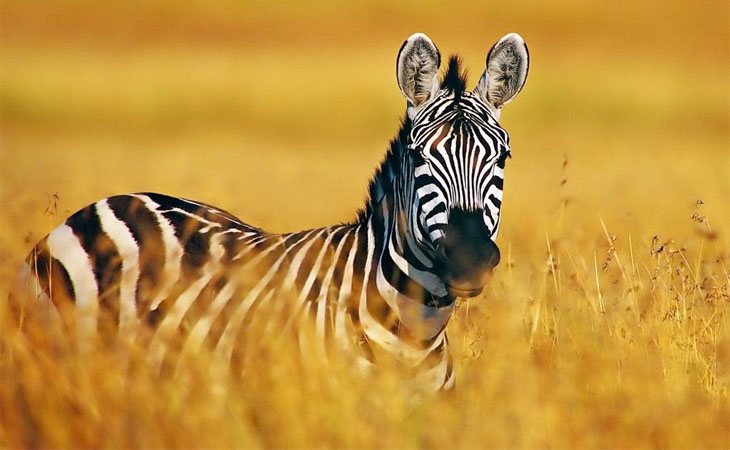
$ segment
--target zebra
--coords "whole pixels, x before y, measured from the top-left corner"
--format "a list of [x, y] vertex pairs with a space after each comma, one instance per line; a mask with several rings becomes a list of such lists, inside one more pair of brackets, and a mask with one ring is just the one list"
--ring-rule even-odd
[[[399, 131], [369, 185], [367, 201], [352, 222], [285, 234], [270, 233], [245, 223], [224, 210], [200, 202], [154, 193], [121, 194], [100, 200], [71, 215], [33, 248], [23, 266], [26, 285], [36, 298], [52, 304], [67, 331], [83, 341], [104, 333], [116, 336], [144, 336], [152, 367], [163, 371], [173, 355], [195, 354], [205, 346], [223, 364], [233, 364], [242, 347], [250, 344], [246, 330], [264, 320], [264, 331], [297, 335], [308, 323], [326, 351], [351, 351], [364, 367], [376, 366], [381, 354], [397, 359], [416, 371], [418, 382], [430, 390], [451, 389], [455, 380], [453, 358], [449, 351], [446, 328], [458, 298], [479, 296], [489, 273], [499, 262], [498, 236], [506, 159], [510, 157], [509, 135], [498, 123], [502, 107], [520, 92], [528, 75], [529, 55], [524, 39], [514, 32], [503, 37], [487, 52], [485, 69], [475, 88], [468, 92], [459, 57], [453, 55], [440, 82], [441, 53], [427, 35], [418, 32], [403, 42], [396, 59], [396, 77], [408, 106]], [[302, 358], [313, 352], [300, 342]]]

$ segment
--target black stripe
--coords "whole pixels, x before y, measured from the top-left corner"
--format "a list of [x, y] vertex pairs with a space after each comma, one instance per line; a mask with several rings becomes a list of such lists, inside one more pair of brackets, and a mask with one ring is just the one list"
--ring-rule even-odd
[[[364, 279], [364, 269], [366, 261], [368, 247], [367, 222], [359, 225], [355, 232], [357, 235], [357, 247], [353, 263], [354, 270], [353, 272], [351, 296], [347, 304], [347, 312], [352, 319], [355, 330], [361, 330], [358, 307], [358, 302]], [[377, 261], [373, 260], [373, 266], [377, 265]]]
[[[311, 302], [316, 300], [322, 287], [322, 283], [327, 272], [333, 263], [334, 254], [338, 245], [342, 238], [342, 229], [337, 229], [333, 231], [328, 229], [328, 232], [333, 236], [328, 245], [328, 248], [323, 256], [320, 267], [319, 272], [316, 276], [313, 284], [307, 296], [306, 301]], [[328, 297], [327, 291], [325, 294], [325, 302]]]
[[[294, 288], [297, 291], [301, 292], [305, 284], [307, 279], [311, 273], [314, 265], [323, 247], [325, 238], [325, 233], [321, 234], [317, 231], [308, 241], [314, 240], [309, 248], [305, 250], [299, 250], [305, 252], [304, 256], [300, 265], [295, 279]], [[292, 252], [292, 258], [299, 255]]]
[[174, 335], [169, 340], [166, 346], [166, 352], [161, 367], [161, 375], [173, 375], [175, 367], [179, 364], [181, 352], [188, 338], [191, 331], [206, 313], [212, 302], [215, 297], [226, 284], [229, 280], [225, 277], [220, 275], [210, 279], [197, 296], [183, 316]]
[[494, 194], [490, 194], [490, 195], [488, 198], [492, 203], [498, 210], [501, 208], [502, 203]]
[[101, 334], [107, 338], [116, 334], [119, 324], [121, 267], [122, 263], [122, 258], [112, 240], [103, 230], [95, 205], [90, 205], [72, 215], [66, 222], [78, 239], [90, 260], [98, 288], [100, 313], [97, 325]]
[[161, 288], [164, 268], [166, 251], [161, 228], [155, 214], [147, 208], [143, 201], [133, 196], [115, 196], [107, 199], [107, 203], [114, 214], [118, 219], [124, 222], [135, 240], [138, 244], [139, 254], [138, 264], [140, 272], [136, 287], [135, 301], [139, 316], [149, 311], [149, 305]]
[[209, 244], [210, 235], [198, 232], [206, 225], [195, 218], [178, 211], [166, 211], [161, 213], [172, 224], [175, 234], [183, 248], [184, 252], [181, 261], [181, 269], [183, 277], [188, 278], [198, 278], [201, 274], [201, 270], [210, 258], [209, 249]]
[[232, 214], [219, 208], [203, 203], [156, 193], [142, 193], [138, 195], [143, 195], [148, 197], [164, 209], [177, 208], [196, 215], [202, 215], [207, 219], [223, 225], [227, 228], [235, 228], [247, 231], [257, 231], [261, 232], [261, 230], [245, 223]]
[[[228, 275], [231, 280], [236, 283], [237, 288], [231, 297], [225, 304], [219, 313], [214, 319], [205, 341], [205, 345], [212, 349], [217, 345], [220, 338], [234, 312], [244, 299], [250, 290], [271, 268], [281, 258], [285, 248], [282, 244], [275, 249], [271, 251], [253, 268], [247, 268], [242, 272], [234, 271], [232, 267]], [[273, 278], [267, 284], [267, 286], [277, 285], [281, 284], [281, 278], [286, 269], [285, 261]], [[255, 249], [246, 256], [251, 259], [261, 251], [275, 244], [270, 239], [261, 243], [261, 249]], [[263, 289], [262, 295], [266, 294], [266, 289]], [[251, 316], [252, 311], [248, 311], [248, 316]]]
[[26, 261], [37, 278], [40, 285], [46, 295], [50, 298], [52, 303], [59, 313], [61, 317], [64, 328], [69, 335], [73, 336], [75, 329], [75, 294], [72, 282], [68, 272], [62, 264], [56, 259], [51, 257], [47, 244], [47, 237], [39, 243], [36, 246], [26, 259]]
[[26, 260], [38, 279], [40, 285], [46, 294], [58, 308], [61, 303], [66, 302], [75, 303], [75, 294], [72, 282], [69, 275], [64, 266], [54, 258], [51, 257], [50, 252], [47, 246], [47, 237], [38, 243]]

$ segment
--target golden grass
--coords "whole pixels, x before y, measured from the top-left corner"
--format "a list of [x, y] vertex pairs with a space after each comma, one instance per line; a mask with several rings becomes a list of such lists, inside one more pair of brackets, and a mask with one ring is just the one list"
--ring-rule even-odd
[[[274, 346], [261, 355], [260, 367], [235, 382], [210, 377], [203, 354], [184, 379], [160, 380], [143, 368], [128, 373], [118, 356], [102, 352], [79, 356], [28, 316], [23, 334], [16, 333], [3, 302], [0, 335], [0, 447], [459, 447], [578, 447], [727, 448], [730, 444], [730, 202], [730, 111], [727, 5], [720, 2], [620, 2], [603, 6], [568, 0], [497, 5], [354, 2], [347, 7], [329, 1], [320, 10], [302, 2], [280, 5], [232, 2], [78, 2], [57, 3], [8, 1], [2, 3], [2, 49], [0, 161], [0, 297], [5, 299], [21, 260], [33, 243], [73, 211], [113, 193], [153, 190], [197, 199], [223, 207], [247, 221], [278, 232], [349, 220], [361, 204], [367, 181], [394, 133], [404, 105], [394, 81], [393, 64], [399, 44], [411, 32], [426, 31], [446, 54], [459, 50], [476, 82], [488, 46], [507, 31], [519, 31], [531, 46], [532, 66], [525, 92], [504, 110], [503, 123], [511, 134], [514, 158], [508, 162], [500, 248], [504, 259], [482, 297], [461, 304], [449, 327], [458, 370], [457, 390], [449, 394], [413, 401], [398, 369], [388, 367], [366, 378], [353, 376], [338, 359], [331, 368], [298, 364], [287, 345]], [[52, 193], [61, 194], [56, 215], [43, 214]]]

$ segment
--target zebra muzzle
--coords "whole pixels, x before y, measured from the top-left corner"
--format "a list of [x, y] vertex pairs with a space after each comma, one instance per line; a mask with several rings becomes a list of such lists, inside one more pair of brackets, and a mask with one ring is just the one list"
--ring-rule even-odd
[[452, 286], [447, 284], [447, 288], [449, 295], [453, 297], [457, 297], [468, 298], [475, 297], [482, 293], [483, 289], [483, 286], [478, 288], [467, 289], [463, 289]]
[[497, 246], [491, 239], [480, 212], [473, 211], [452, 210], [444, 238], [437, 249], [435, 268], [438, 275], [446, 284], [450, 294], [457, 297], [473, 297], [481, 294], [489, 272], [500, 262], [500, 252]]

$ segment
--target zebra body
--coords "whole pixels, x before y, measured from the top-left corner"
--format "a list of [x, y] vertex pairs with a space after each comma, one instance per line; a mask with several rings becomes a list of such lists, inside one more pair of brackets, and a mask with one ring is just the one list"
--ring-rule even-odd
[[35, 283], [36, 297], [51, 299], [67, 328], [84, 341], [98, 332], [129, 337], [144, 335], [153, 367], [164, 369], [181, 355], [195, 355], [204, 345], [224, 364], [236, 364], [237, 355], [258, 343], [246, 333], [252, 324], [265, 320], [263, 336], [300, 333], [309, 323], [322, 345], [316, 350], [300, 343], [304, 358], [315, 352], [351, 351], [365, 366], [376, 362], [378, 353], [386, 353], [417, 369], [422, 383], [435, 389], [452, 387], [455, 378], [445, 330], [458, 296], [479, 295], [487, 272], [499, 262], [499, 251], [494, 241], [498, 233], [505, 161], [509, 154], [509, 138], [497, 121], [501, 106], [517, 94], [526, 79], [528, 58], [525, 43], [514, 33], [501, 39], [487, 55], [487, 69], [474, 92], [466, 92], [458, 60], [453, 57], [443, 81], [438, 83], [439, 52], [426, 35], [415, 34], [403, 44], [397, 60], [398, 83], [408, 102], [408, 111], [400, 131], [372, 181], [366, 205], [354, 222], [294, 233], [272, 234], [245, 223], [225, 211], [193, 201], [148, 192], [105, 198], [75, 213], [34, 248], [27, 260], [26, 272]]

